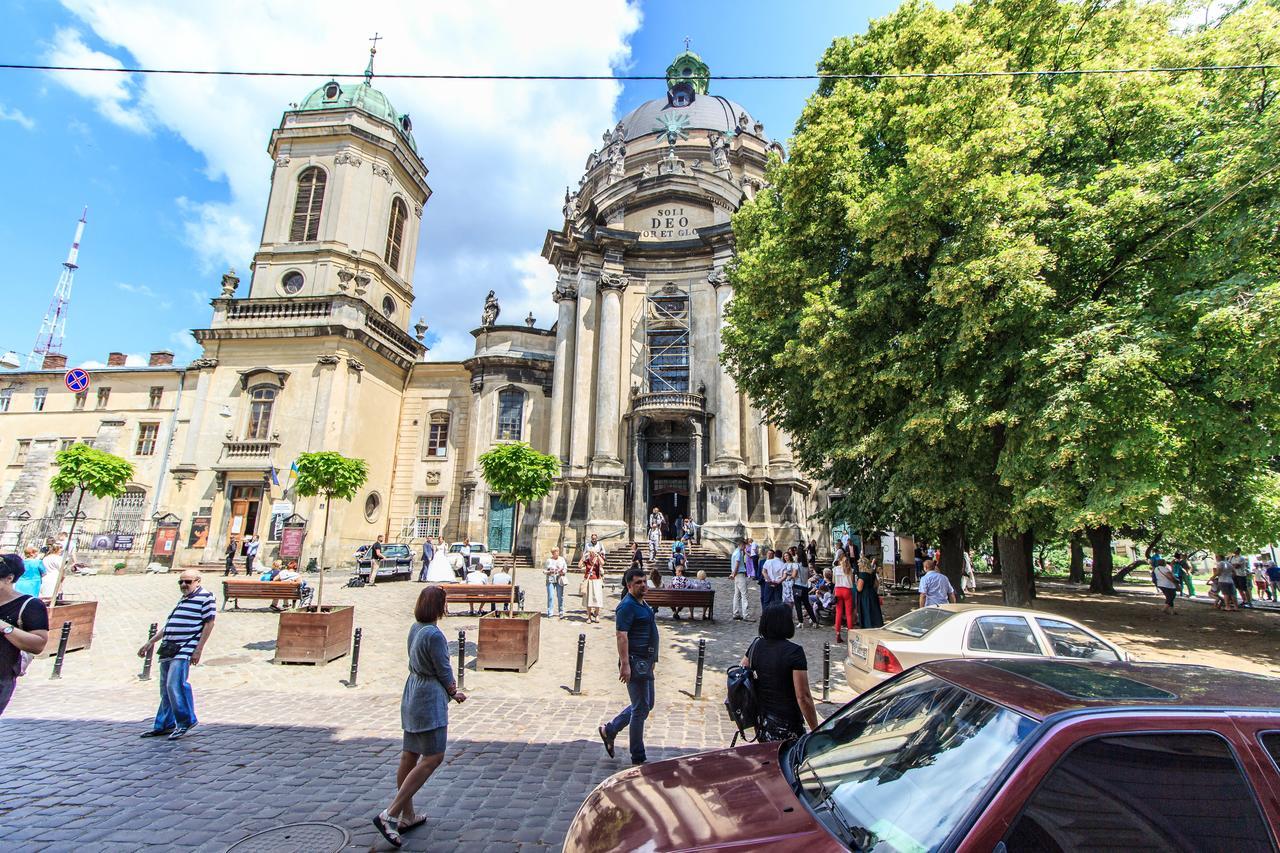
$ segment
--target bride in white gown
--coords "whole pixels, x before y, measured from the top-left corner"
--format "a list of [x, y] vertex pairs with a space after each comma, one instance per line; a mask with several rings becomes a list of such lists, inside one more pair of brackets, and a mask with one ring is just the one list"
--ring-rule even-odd
[[426, 581], [430, 583], [453, 583], [458, 580], [450, 564], [446, 547], [442, 540], [436, 546], [433, 557], [428, 566]]

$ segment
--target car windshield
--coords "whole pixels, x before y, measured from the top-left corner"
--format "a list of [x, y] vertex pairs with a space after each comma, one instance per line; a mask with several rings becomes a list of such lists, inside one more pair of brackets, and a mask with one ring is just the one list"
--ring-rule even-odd
[[[473, 543], [469, 545], [470, 550], [473, 554], [485, 551], [483, 544]], [[450, 553], [460, 553], [463, 547], [463, 543], [453, 543], [449, 549]]]
[[799, 791], [818, 817], [856, 851], [925, 851], [940, 847], [1018, 747], [1036, 727], [1037, 722], [919, 670], [848, 704], [792, 749], [791, 766]]
[[938, 625], [956, 615], [952, 612], [935, 608], [919, 608], [883, 626], [885, 630], [916, 638], [922, 637]]
[[400, 544], [390, 544], [383, 547], [383, 554], [384, 558], [401, 558], [409, 555], [409, 549], [406, 545]]

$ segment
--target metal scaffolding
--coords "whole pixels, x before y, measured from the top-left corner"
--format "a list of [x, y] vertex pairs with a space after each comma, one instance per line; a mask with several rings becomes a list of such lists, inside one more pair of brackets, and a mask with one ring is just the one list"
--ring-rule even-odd
[[645, 321], [645, 363], [648, 392], [689, 392], [690, 371], [691, 315], [689, 292], [669, 283], [657, 291], [647, 295], [644, 315]]

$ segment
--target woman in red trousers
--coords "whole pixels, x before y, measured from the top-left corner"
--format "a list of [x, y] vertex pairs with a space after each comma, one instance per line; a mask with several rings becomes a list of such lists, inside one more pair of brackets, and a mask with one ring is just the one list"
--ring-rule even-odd
[[853, 592], [854, 580], [852, 568], [847, 554], [842, 553], [833, 572], [835, 607], [835, 620], [834, 625], [837, 643], [844, 641], [841, 635], [842, 619], [846, 628], [851, 629], [855, 627], [853, 605]]

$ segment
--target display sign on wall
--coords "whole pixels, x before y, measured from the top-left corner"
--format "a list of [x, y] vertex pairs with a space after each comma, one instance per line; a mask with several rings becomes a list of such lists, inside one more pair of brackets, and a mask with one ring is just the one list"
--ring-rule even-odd
[[302, 554], [302, 546], [305, 533], [305, 527], [300, 525], [287, 525], [282, 529], [280, 543], [280, 558], [300, 558]]
[[153, 543], [152, 556], [172, 556], [178, 536], [178, 526], [163, 526], [156, 529]]
[[193, 515], [188, 542], [188, 548], [205, 548], [208, 544], [208, 537], [211, 517], [207, 515]]

